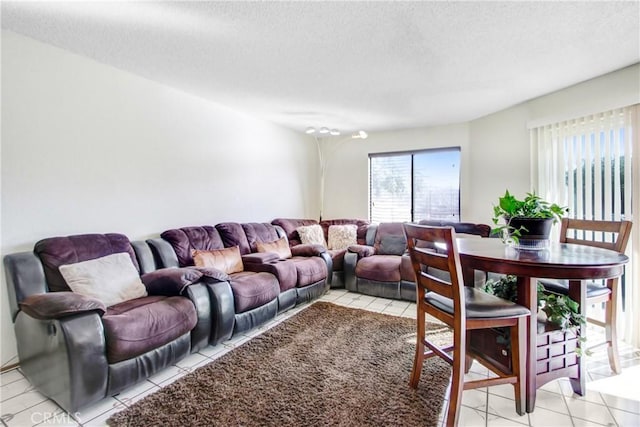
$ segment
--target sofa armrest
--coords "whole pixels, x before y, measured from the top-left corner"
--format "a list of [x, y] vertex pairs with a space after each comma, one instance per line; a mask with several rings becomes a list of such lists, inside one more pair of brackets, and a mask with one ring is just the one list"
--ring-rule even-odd
[[27, 296], [38, 294], [47, 293], [47, 287], [43, 267], [38, 257], [32, 252], [22, 252], [6, 255], [3, 260], [9, 299], [9, 304], [12, 322], [14, 321], [17, 315], [20, 310], [19, 305]]
[[197, 283], [186, 287], [183, 295], [191, 300], [195, 307], [198, 320], [195, 327], [191, 331], [191, 352], [193, 353], [208, 346], [211, 334], [212, 320], [211, 305], [210, 298], [206, 283]]
[[215, 283], [207, 284], [211, 305], [211, 329], [210, 344], [215, 345], [226, 340], [230, 339], [233, 334], [235, 319], [235, 303], [233, 293], [229, 282], [219, 282]]
[[211, 283], [228, 282], [231, 280], [230, 276], [222, 271], [212, 267], [190, 267], [202, 273], [201, 281], [205, 283]]
[[357, 254], [358, 259], [371, 256], [375, 254], [376, 252], [374, 247], [365, 245], [352, 245], [348, 247], [348, 252]]
[[279, 258], [278, 254], [271, 252], [262, 252], [258, 253], [254, 253], [243, 255], [242, 258], [243, 263], [248, 264], [263, 264], [275, 261], [277, 261]]
[[312, 256], [319, 256], [324, 253], [328, 250], [322, 245], [318, 244], [301, 244], [291, 248], [292, 256], [305, 256], [307, 257]]
[[146, 239], [146, 241], [154, 257], [155, 263], [158, 268], [179, 267], [180, 265], [176, 254], [170, 243], [161, 238]]
[[19, 305], [20, 309], [30, 317], [41, 320], [50, 320], [57, 319], [86, 312], [95, 312], [101, 317], [106, 311], [106, 307], [102, 301], [96, 299], [72, 292], [51, 292], [46, 293], [31, 295], [25, 298]]
[[356, 267], [359, 257], [357, 253], [348, 251], [344, 254], [343, 267], [345, 288], [350, 291], [357, 292], [357, 280], [355, 271]]
[[135, 255], [139, 265], [141, 274], [144, 274], [152, 272], [156, 270], [156, 265], [154, 256], [148, 244], [144, 241], [131, 241], [131, 246], [133, 247]]
[[[105, 334], [101, 318], [95, 310], [91, 312], [83, 312], [58, 319], [42, 320], [31, 317], [26, 311], [20, 311], [16, 317], [15, 328], [21, 371], [31, 383], [43, 394], [53, 398], [58, 405], [71, 414], [104, 398], [108, 392], [109, 366], [107, 360]], [[53, 292], [48, 295], [52, 296], [63, 292]]]
[[203, 273], [194, 268], [163, 268], [141, 276], [141, 279], [146, 288], [149, 295], [167, 295], [165, 296], [181, 295], [187, 286], [197, 282], [202, 278]]

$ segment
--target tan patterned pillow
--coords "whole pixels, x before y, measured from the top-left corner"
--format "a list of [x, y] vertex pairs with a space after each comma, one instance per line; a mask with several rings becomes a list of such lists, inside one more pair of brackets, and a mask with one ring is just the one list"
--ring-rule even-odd
[[238, 245], [233, 247], [217, 250], [192, 250], [192, 256], [196, 267], [211, 267], [228, 274], [244, 271], [244, 268]]
[[284, 237], [272, 242], [256, 242], [257, 252], [270, 252], [278, 254], [280, 259], [287, 259], [292, 257], [291, 250], [286, 239]]
[[305, 226], [301, 226], [296, 229], [300, 237], [301, 242], [304, 244], [319, 244], [326, 247], [326, 243], [324, 239], [324, 236], [322, 228], [318, 223], [313, 225]]
[[328, 230], [328, 249], [335, 250], [347, 249], [349, 246], [357, 244], [357, 226], [354, 224], [348, 224], [344, 225], [331, 225]]

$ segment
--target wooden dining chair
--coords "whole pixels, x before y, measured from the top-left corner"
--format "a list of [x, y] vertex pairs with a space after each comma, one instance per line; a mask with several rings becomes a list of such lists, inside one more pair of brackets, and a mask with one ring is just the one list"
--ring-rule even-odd
[[[525, 412], [525, 387], [526, 325], [530, 312], [527, 308], [464, 285], [459, 254], [456, 244], [456, 233], [452, 227], [436, 227], [404, 223], [413, 268], [416, 275], [417, 299], [417, 341], [414, 362], [409, 385], [414, 388], [418, 386], [424, 360], [437, 355], [452, 365], [452, 377], [446, 421], [447, 426], [457, 425], [463, 390], [509, 383], [514, 384], [515, 392], [516, 412], [522, 416]], [[469, 330], [508, 327], [510, 332], [512, 370], [507, 372], [469, 348]], [[427, 313], [453, 328], [453, 344], [442, 347], [428, 340], [425, 334], [425, 317]], [[469, 366], [472, 357], [496, 373], [497, 377], [464, 382], [465, 368]], [[434, 270], [449, 272], [450, 280], [442, 279], [447, 275], [433, 274]]]
[[[624, 254], [630, 235], [632, 225], [630, 221], [587, 220], [562, 218], [560, 234], [560, 243], [568, 243], [605, 248]], [[621, 373], [617, 342], [617, 313], [618, 289], [619, 277], [604, 281], [588, 282], [586, 292], [586, 304], [591, 305], [599, 303], [605, 303], [604, 321], [587, 316], [587, 321], [591, 323], [605, 328], [605, 342], [590, 347], [590, 349], [606, 345], [611, 369], [617, 374]], [[569, 292], [568, 280], [551, 280], [545, 279], [540, 281], [544, 287], [544, 291], [567, 296]]]

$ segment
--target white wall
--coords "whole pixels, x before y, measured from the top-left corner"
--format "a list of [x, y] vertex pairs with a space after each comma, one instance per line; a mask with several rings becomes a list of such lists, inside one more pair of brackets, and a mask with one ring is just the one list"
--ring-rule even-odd
[[502, 194], [506, 188], [521, 195], [533, 189], [538, 184], [531, 182], [530, 165], [531, 158], [529, 138], [529, 128], [639, 103], [640, 99], [640, 65], [637, 64], [532, 100], [516, 106], [470, 122], [470, 144], [474, 149], [474, 157], [470, 163], [473, 187], [470, 192], [472, 198], [468, 203], [473, 207], [471, 216], [464, 219], [475, 222], [488, 222], [491, 217], [491, 207], [497, 200], [497, 195]]
[[506, 189], [520, 195], [532, 189], [530, 174], [530, 154], [528, 126], [571, 118], [640, 102], [640, 65], [635, 65], [463, 124], [376, 133], [371, 131], [369, 139], [348, 141], [338, 144], [329, 159], [325, 192], [325, 217], [368, 217], [368, 154], [372, 153], [458, 146], [462, 149], [461, 205], [461, 217], [463, 221], [490, 223], [493, 205]]
[[[270, 221], [276, 217], [317, 217], [319, 208], [317, 152], [313, 139], [263, 121], [243, 115], [199, 98], [10, 32], [2, 31], [2, 254], [31, 249], [37, 240], [50, 236], [95, 232], [122, 232], [134, 240], [154, 236], [168, 228], [191, 225], [212, 224], [223, 221]], [[3, 366], [16, 355], [14, 334], [8, 311], [6, 284], [2, 271], [1, 298], [1, 358]]]

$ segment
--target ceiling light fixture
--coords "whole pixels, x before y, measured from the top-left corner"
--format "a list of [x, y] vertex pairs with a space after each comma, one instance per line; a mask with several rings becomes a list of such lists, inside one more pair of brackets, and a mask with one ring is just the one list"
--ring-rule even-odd
[[366, 131], [360, 130], [360, 131], [353, 133], [351, 137], [354, 139], [364, 139], [368, 138], [368, 135]]
[[[319, 129], [310, 126], [305, 129], [305, 133], [311, 135], [319, 135], [320, 137], [335, 136], [340, 136], [342, 132], [338, 129], [334, 128], [329, 128], [325, 126], [319, 128]], [[361, 130], [351, 134], [351, 139], [366, 139], [368, 136], [367, 132]]]

